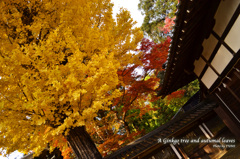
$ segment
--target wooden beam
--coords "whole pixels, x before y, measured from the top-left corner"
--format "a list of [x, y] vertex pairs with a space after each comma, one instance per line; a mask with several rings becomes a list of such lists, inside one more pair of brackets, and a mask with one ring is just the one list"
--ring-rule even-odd
[[229, 129], [236, 137], [237, 140], [240, 141], [240, 127], [239, 123], [238, 123], [233, 119], [231, 118], [230, 113], [226, 112], [228, 111], [226, 110], [221, 106], [218, 107], [214, 109], [214, 110], [223, 121], [225, 124]]

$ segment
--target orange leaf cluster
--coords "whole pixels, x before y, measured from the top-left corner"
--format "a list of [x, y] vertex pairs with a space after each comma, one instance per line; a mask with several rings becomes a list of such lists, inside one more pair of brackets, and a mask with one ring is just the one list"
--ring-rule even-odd
[[140, 132], [135, 132], [131, 133], [128, 137], [125, 133], [124, 135], [116, 134], [111, 138], [107, 139], [104, 143], [99, 146], [98, 147], [99, 151], [102, 152], [102, 155], [105, 156], [112, 152], [117, 150], [121, 148], [127, 144], [128, 143], [132, 141], [137, 137], [139, 137], [140, 134], [141, 136], [142, 131], [138, 131]]
[[186, 90], [179, 90], [177, 91], [176, 91], [167, 96], [167, 98], [169, 101], [174, 98], [182, 98], [183, 97]]

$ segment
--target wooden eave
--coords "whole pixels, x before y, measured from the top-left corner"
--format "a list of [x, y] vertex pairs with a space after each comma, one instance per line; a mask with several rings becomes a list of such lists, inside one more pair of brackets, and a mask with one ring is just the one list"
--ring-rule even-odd
[[202, 118], [211, 112], [216, 105], [217, 104], [213, 102], [208, 100], [205, 100], [187, 112], [181, 115], [156, 129], [142, 137], [129, 144], [121, 149], [106, 157], [104, 158], [107, 159], [119, 159], [123, 158], [127, 159], [136, 158], [139, 156], [143, 157], [161, 146], [163, 146], [162, 144], [158, 143], [158, 139], [161, 138], [168, 138], [174, 136], [174, 137], [179, 135], [185, 132], [189, 129], [197, 124], [201, 118]]
[[159, 89], [158, 96], [165, 96], [175, 91], [197, 78], [196, 77], [193, 71], [194, 69], [194, 61], [199, 58], [203, 50], [202, 45], [203, 40], [209, 36], [212, 29], [215, 23], [214, 19], [214, 15], [221, 0], [186, 0], [181, 0], [176, 15], [175, 25], [173, 33], [172, 41], [170, 46], [169, 53], [167, 61], [167, 65], [163, 82]]

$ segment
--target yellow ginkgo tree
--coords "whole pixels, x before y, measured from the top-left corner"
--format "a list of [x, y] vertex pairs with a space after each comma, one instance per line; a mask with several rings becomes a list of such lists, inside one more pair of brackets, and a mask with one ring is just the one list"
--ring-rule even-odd
[[112, 100], [122, 95], [116, 86], [121, 82], [118, 78], [117, 71], [132, 63], [136, 63], [138, 59], [137, 55], [130, 54], [130, 51], [136, 49], [138, 43], [142, 38], [142, 33], [139, 28], [133, 28], [135, 23], [131, 18], [129, 12], [123, 9], [118, 13], [115, 21], [112, 16], [112, 5], [109, 0], [0, 0], [0, 58], [0, 147], [10, 153], [17, 149], [22, 152], [34, 151], [37, 156], [47, 145], [52, 149], [57, 146], [64, 152], [68, 152], [68, 144], [72, 149], [78, 158], [102, 158], [92, 140], [86, 131], [85, 126], [90, 123], [95, 122], [99, 110], [108, 110]]

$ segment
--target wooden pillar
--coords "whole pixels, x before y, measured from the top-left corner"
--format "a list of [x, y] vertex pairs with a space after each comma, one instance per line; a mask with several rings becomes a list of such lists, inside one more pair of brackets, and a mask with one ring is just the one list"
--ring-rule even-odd
[[240, 141], [240, 123], [237, 123], [239, 122], [235, 120], [230, 113], [230, 112], [221, 106], [218, 106], [218, 107], [213, 110], [217, 113], [217, 114], [223, 121], [225, 124], [229, 129], [235, 136], [238, 141]]

